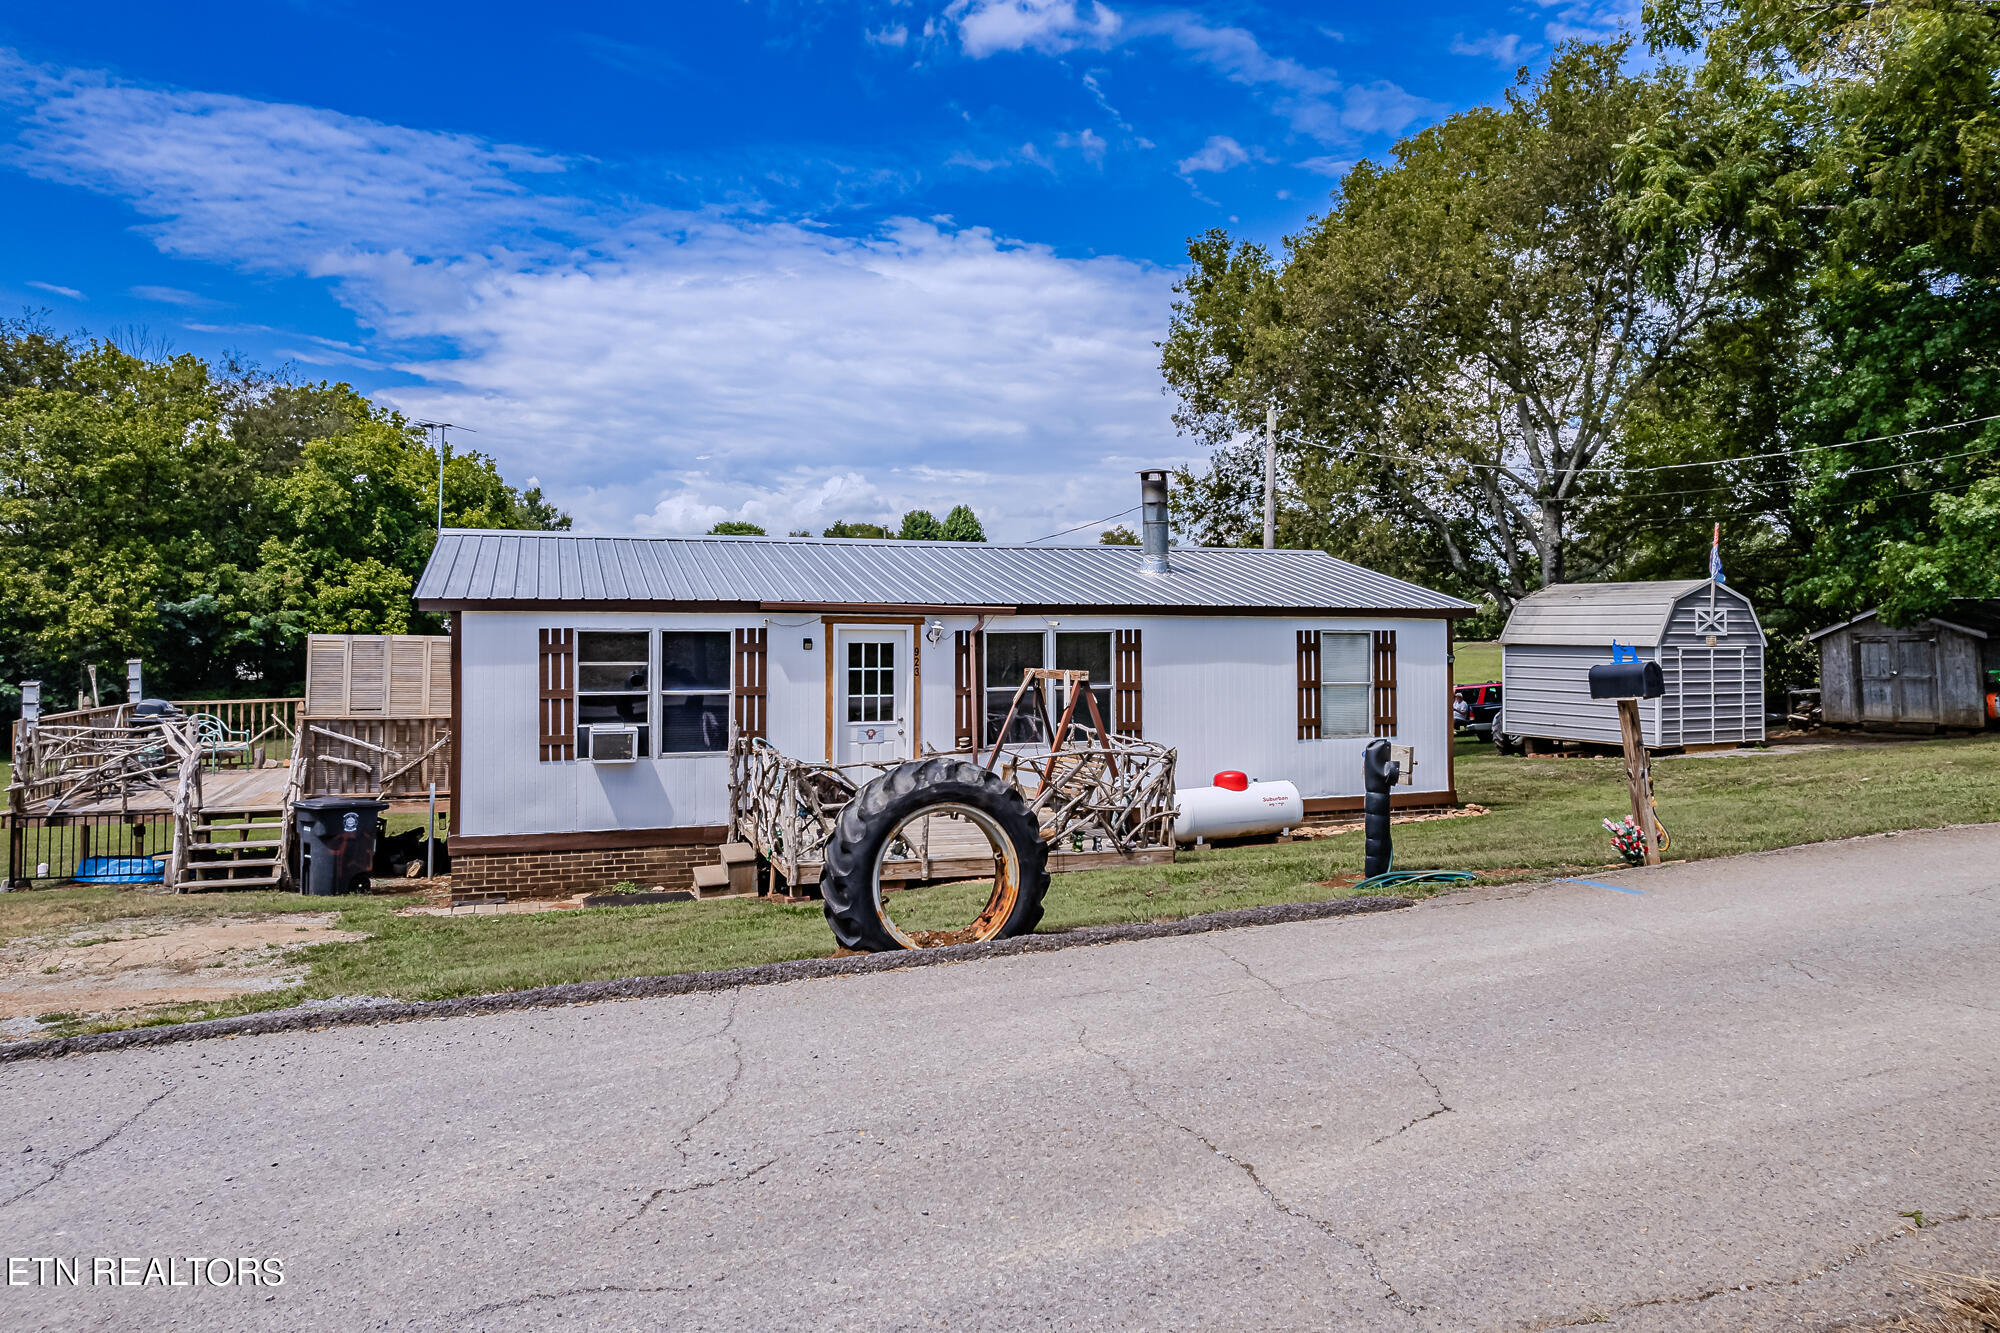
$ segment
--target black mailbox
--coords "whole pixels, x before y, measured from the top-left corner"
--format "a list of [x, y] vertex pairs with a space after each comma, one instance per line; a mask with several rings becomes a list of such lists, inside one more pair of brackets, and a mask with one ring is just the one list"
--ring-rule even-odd
[[1663, 671], [1656, 660], [1645, 661], [1620, 661], [1592, 666], [1588, 672], [1591, 697], [1595, 699], [1656, 698], [1665, 694]]

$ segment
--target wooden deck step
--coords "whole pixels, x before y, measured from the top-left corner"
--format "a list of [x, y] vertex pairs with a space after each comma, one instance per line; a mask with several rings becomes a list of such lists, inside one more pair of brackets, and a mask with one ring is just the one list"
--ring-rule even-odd
[[230, 878], [184, 878], [179, 886], [180, 892], [197, 892], [209, 890], [252, 890], [273, 888], [281, 883], [280, 877], [275, 875], [260, 877]]
[[215, 831], [235, 831], [274, 830], [282, 827], [283, 823], [281, 818], [275, 816], [271, 819], [259, 821], [238, 821], [200, 824], [196, 826], [196, 832]]

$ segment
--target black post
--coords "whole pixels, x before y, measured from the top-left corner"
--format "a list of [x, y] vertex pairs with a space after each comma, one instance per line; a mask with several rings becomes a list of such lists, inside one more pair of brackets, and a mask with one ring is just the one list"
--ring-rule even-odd
[[1389, 872], [1393, 859], [1390, 816], [1391, 808], [1391, 789], [1400, 775], [1400, 766], [1390, 759], [1391, 747], [1388, 738], [1377, 738], [1368, 743], [1363, 754], [1364, 782], [1365, 876], [1372, 877]]

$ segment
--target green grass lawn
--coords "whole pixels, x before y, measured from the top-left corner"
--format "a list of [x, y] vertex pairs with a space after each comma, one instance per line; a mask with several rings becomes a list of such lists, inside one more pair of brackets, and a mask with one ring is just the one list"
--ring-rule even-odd
[[[186, 1006], [152, 1017], [154, 1022], [239, 1013], [343, 994], [433, 999], [560, 983], [712, 969], [829, 954], [834, 946], [818, 906], [731, 901], [488, 916], [397, 917], [409, 898], [390, 896], [328, 900], [277, 894], [162, 895], [82, 888], [0, 896], [0, 939], [124, 917], [340, 909], [342, 929], [368, 933], [366, 941], [312, 946], [302, 954], [311, 967], [304, 985], [216, 1004]], [[1654, 766], [1659, 809], [1672, 838], [1669, 860], [1719, 856], [1882, 831], [2000, 820], [2000, 736], [1901, 743], [1816, 746], [1789, 753], [1748, 751], [1661, 759]], [[1615, 859], [1599, 820], [1629, 811], [1621, 760], [1501, 757], [1484, 745], [1460, 741], [1457, 770], [1460, 795], [1489, 809], [1483, 816], [1396, 826], [1398, 867], [1468, 869], [1498, 883], [1599, 870]], [[1058, 876], [1049, 894], [1043, 931], [1093, 924], [1176, 918], [1228, 908], [1334, 897], [1351, 892], [1339, 881], [1360, 871], [1362, 838], [1354, 833], [1321, 840], [1189, 850], [1171, 865]], [[943, 925], [944, 908], [977, 892], [962, 886], [920, 890], [892, 905], [906, 924]]]
[[1501, 646], [1496, 642], [1472, 642], [1454, 644], [1454, 681], [1459, 684], [1472, 684], [1498, 682], [1501, 678]]

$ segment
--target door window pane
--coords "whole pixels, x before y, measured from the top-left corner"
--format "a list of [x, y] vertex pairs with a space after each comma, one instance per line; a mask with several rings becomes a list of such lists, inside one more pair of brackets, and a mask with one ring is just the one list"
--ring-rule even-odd
[[870, 641], [848, 643], [846, 719], [851, 722], [885, 722], [894, 720], [896, 709], [895, 644]]

